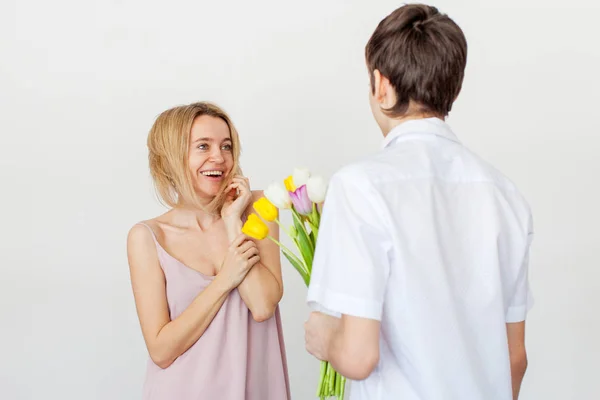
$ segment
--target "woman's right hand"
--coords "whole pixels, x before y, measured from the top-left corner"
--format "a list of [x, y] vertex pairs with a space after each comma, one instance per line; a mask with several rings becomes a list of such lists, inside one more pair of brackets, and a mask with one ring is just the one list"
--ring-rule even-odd
[[244, 234], [240, 234], [231, 244], [228, 249], [227, 253], [218, 275], [225, 279], [230, 284], [232, 289], [238, 286], [243, 280], [252, 267], [260, 261], [259, 251], [255, 243]]

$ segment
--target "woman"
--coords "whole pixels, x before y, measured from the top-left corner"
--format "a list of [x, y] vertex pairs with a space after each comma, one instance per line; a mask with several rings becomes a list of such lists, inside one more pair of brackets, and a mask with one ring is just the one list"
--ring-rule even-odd
[[[279, 248], [270, 241], [254, 242], [241, 233], [242, 224], [252, 205], [263, 193], [250, 191], [248, 179], [242, 176], [239, 166], [240, 147], [238, 134], [227, 114], [217, 106], [207, 103], [196, 103], [167, 110], [158, 117], [148, 136], [150, 170], [160, 199], [172, 209], [164, 214], [134, 226], [128, 235], [128, 256], [135, 302], [143, 334], [150, 357], [143, 395], [143, 400], [213, 400], [281, 400], [290, 398], [286, 361], [278, 305], [283, 293]], [[277, 225], [270, 224], [270, 233], [278, 235]]]

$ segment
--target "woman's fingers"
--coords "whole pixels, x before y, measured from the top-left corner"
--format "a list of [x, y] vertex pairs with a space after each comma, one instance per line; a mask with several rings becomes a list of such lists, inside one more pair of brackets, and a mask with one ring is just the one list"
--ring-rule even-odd
[[232, 181], [240, 184], [248, 189], [250, 189], [249, 180], [247, 177], [239, 176], [235, 176]]
[[239, 252], [241, 253], [245, 253], [245, 252], [253, 247], [256, 247], [256, 244], [251, 240], [247, 240], [246, 242], [242, 243], [239, 247]]
[[243, 253], [243, 257], [248, 260], [255, 256], [259, 255], [259, 251], [258, 248], [254, 247], [249, 249]]
[[235, 238], [231, 244], [231, 248], [234, 249], [236, 249], [240, 247], [248, 238], [245, 234], [242, 233]]
[[248, 264], [250, 268], [251, 267], [258, 263], [260, 261], [260, 257], [261, 256], [257, 255], [252, 257], [248, 260]]

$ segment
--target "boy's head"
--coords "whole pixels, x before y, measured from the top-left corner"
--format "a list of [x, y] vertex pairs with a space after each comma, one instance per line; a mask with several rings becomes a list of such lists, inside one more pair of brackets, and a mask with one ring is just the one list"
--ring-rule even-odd
[[380, 22], [366, 46], [365, 53], [371, 84], [371, 107], [375, 118], [386, 135], [394, 124], [395, 120], [409, 118], [418, 118], [434, 116], [442, 118], [447, 116], [461, 89], [467, 57], [467, 45], [465, 37], [459, 26], [447, 16], [441, 13], [434, 7], [418, 4], [411, 4], [400, 7]]

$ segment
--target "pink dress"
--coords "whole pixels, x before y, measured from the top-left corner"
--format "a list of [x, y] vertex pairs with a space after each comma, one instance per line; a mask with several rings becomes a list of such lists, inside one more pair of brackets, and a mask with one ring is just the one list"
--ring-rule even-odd
[[[143, 393], [143, 400], [290, 400], [287, 366], [279, 308], [277, 308], [273, 317], [261, 323], [255, 321], [236, 289], [231, 292], [207, 329], [197, 342], [165, 369], [161, 369], [149, 359]], [[204, 288], [208, 286], [215, 277], [208, 276], [186, 266], [167, 253], [158, 242], [151, 228], [144, 224], [153, 234], [159, 260], [166, 279], [166, 291], [171, 320], [181, 314]]]

